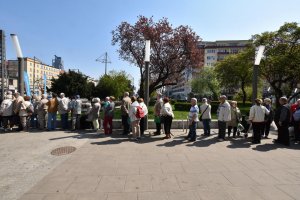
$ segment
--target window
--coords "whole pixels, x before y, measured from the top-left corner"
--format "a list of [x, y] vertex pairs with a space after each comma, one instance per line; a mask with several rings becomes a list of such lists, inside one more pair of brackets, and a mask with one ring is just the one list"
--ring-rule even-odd
[[13, 79], [9, 79], [9, 85], [13, 85]]

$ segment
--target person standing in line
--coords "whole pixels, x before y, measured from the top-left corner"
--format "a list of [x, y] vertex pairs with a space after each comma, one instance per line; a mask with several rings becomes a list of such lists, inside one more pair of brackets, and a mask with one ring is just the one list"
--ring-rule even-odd
[[126, 92], [124, 94], [123, 100], [122, 98], [121, 111], [122, 123], [123, 127], [123, 131], [122, 135], [128, 135], [130, 132], [130, 121], [129, 116], [128, 112], [129, 114], [129, 109], [131, 104], [131, 100], [129, 96], [129, 94], [130, 93]]
[[34, 111], [34, 109], [32, 103], [30, 101], [30, 96], [26, 96], [25, 95], [23, 103], [22, 101], [21, 104], [19, 112], [21, 128], [20, 131], [24, 130], [24, 128], [27, 132], [29, 130], [30, 122], [30, 117]]
[[198, 117], [199, 113], [199, 108], [197, 104], [197, 100], [196, 98], [192, 98], [191, 101], [191, 106], [188, 117], [189, 119], [189, 132], [187, 137], [186, 138], [187, 140], [192, 141], [196, 141], [196, 134], [197, 122], [199, 121]]
[[231, 134], [231, 130], [233, 130], [233, 138], [236, 138], [237, 130], [238, 123], [240, 122], [241, 118], [241, 114], [240, 110], [237, 106], [237, 101], [232, 101], [230, 102], [231, 108], [231, 119], [228, 123], [228, 136], [229, 138]]
[[72, 112], [72, 131], [79, 130], [80, 128], [80, 119], [82, 108], [82, 102], [79, 95], [76, 95], [72, 103], [70, 105], [72, 110], [71, 114]]
[[269, 115], [265, 116], [265, 119], [264, 130], [262, 134], [262, 137], [266, 138], [267, 140], [268, 138], [268, 137], [270, 130], [271, 123], [273, 122], [274, 118], [274, 111], [272, 107], [271, 100], [272, 99], [266, 98], [264, 100], [264, 105], [269, 112]]
[[22, 130], [22, 126], [20, 122], [20, 118], [19, 113], [21, 105], [21, 104], [24, 100], [24, 98], [19, 94], [21, 93], [17, 92], [12, 96], [14, 96], [13, 105], [13, 124], [18, 126], [17, 132], [18, 131]]
[[105, 135], [109, 134], [109, 130], [108, 126], [109, 116], [110, 102], [109, 98], [110, 100], [110, 97], [106, 97], [105, 100], [103, 107], [104, 115], [103, 123], [104, 133]]
[[140, 124], [140, 133], [142, 137], [144, 135], [145, 127], [145, 116], [148, 115], [148, 109], [145, 103], [144, 104], [144, 99], [142, 98], [138, 98], [138, 102], [144, 113], [144, 118], [143, 116], [140, 120], [139, 126]]
[[204, 133], [201, 135], [206, 136], [210, 136], [210, 131], [211, 115], [211, 105], [209, 105], [207, 100], [208, 99], [204, 98], [202, 100], [202, 106], [201, 104], [200, 108], [202, 119], [203, 126], [204, 130]]
[[136, 97], [134, 96], [132, 96], [131, 99], [132, 104], [131, 104], [129, 112], [129, 115], [131, 123], [133, 138], [134, 140], [139, 141], [141, 136], [140, 133], [140, 118], [137, 118], [136, 114], [137, 112], [137, 108], [139, 105], [139, 104]]
[[282, 144], [286, 146], [289, 146], [290, 144], [289, 131], [288, 126], [289, 128], [290, 116], [290, 109], [288, 103], [288, 101], [286, 97], [281, 97], [279, 100], [279, 102], [281, 106], [276, 110], [274, 120], [276, 125], [278, 129], [278, 138], [273, 142], [277, 143]]
[[39, 129], [42, 130], [44, 130], [46, 127], [46, 118], [48, 107], [47, 105], [48, 101], [47, 96], [48, 95], [44, 94], [42, 95], [42, 99], [38, 101], [37, 107], [36, 108], [37, 112], [37, 116], [39, 125]]
[[50, 95], [50, 98], [47, 103], [48, 109], [48, 118], [47, 129], [48, 131], [55, 130], [56, 128], [57, 113], [58, 109], [58, 104], [59, 104], [58, 102], [57, 95], [56, 93], [52, 93], [52, 98]]
[[100, 111], [101, 107], [100, 100], [99, 98], [93, 98], [93, 100], [92, 100], [94, 104], [92, 106], [91, 110], [90, 110], [88, 118], [92, 121], [94, 130], [96, 131], [99, 130], [99, 122], [98, 120], [100, 115]]
[[110, 96], [109, 100], [110, 102], [109, 107], [110, 107], [108, 111], [108, 122], [109, 126], [108, 130], [108, 134], [112, 134], [113, 126], [113, 122], [112, 124], [114, 116], [115, 104], [115, 98], [114, 96]]
[[37, 112], [37, 110], [35, 108], [36, 108], [38, 104], [39, 98], [35, 93], [32, 97], [32, 102], [31, 102], [34, 108], [34, 113], [31, 116], [30, 126], [35, 129], [38, 128]]
[[300, 116], [299, 118], [300, 112], [300, 100], [299, 98], [296, 102], [296, 107], [294, 111], [292, 112], [293, 116], [292, 117], [292, 121], [294, 128], [294, 138], [295, 136], [294, 140], [297, 144], [298, 143], [300, 142]]
[[255, 105], [252, 106], [250, 110], [249, 119], [249, 120], [252, 124], [253, 130], [253, 138], [252, 142], [253, 144], [257, 144], [261, 143], [261, 137], [263, 133], [264, 129], [265, 116], [269, 114], [269, 112], [267, 108], [261, 105], [262, 104], [262, 100], [260, 99], [256, 99], [255, 101]]
[[225, 139], [226, 127], [227, 121], [228, 123], [231, 119], [231, 112], [230, 105], [227, 100], [227, 98], [225, 95], [221, 95], [219, 99], [220, 102], [217, 113], [218, 117], [218, 137], [219, 141], [224, 141]]
[[156, 98], [156, 102], [154, 106], [154, 121], [156, 125], [156, 132], [154, 132], [154, 135], [160, 135], [161, 133], [161, 112], [163, 104], [162, 96], [161, 93], [157, 92]]
[[68, 109], [69, 99], [65, 97], [65, 94], [64, 93], [60, 93], [60, 98], [58, 102], [59, 103], [58, 107], [58, 111], [61, 117], [61, 126], [63, 130], [67, 130], [68, 128]]
[[169, 103], [169, 99], [170, 98], [166, 97], [163, 99], [163, 103], [164, 103], [162, 107], [161, 116], [163, 118], [164, 124], [164, 128], [165, 134], [166, 136], [162, 139], [167, 139], [171, 138], [171, 134], [170, 129], [171, 129], [172, 121], [174, 117], [171, 104]]
[[0, 109], [0, 114], [2, 117], [4, 132], [9, 131], [7, 130], [12, 130], [12, 125], [13, 125], [12, 121], [13, 111], [13, 102], [12, 97], [13, 99], [11, 92], [6, 95], [4, 100], [2, 101]]

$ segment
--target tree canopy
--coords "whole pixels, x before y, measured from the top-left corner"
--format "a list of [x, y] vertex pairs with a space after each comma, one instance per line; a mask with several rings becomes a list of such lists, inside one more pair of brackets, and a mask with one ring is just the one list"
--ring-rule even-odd
[[280, 97], [284, 95], [291, 96], [292, 90], [296, 87], [300, 80], [300, 73], [298, 73], [300, 70], [300, 28], [296, 22], [292, 23], [286, 23], [280, 27], [278, 31], [270, 32], [266, 32], [259, 34], [253, 36], [254, 44], [257, 46], [261, 45], [265, 45], [265, 58], [261, 61], [260, 68], [261, 74], [271, 86], [274, 91], [277, 102], [277, 106]]
[[144, 80], [145, 82], [144, 69], [145, 41], [146, 39], [151, 41], [150, 73], [150, 80], [149, 91], [150, 95], [154, 91], [164, 86], [177, 84], [181, 72], [187, 67], [199, 67], [203, 61], [202, 51], [198, 47], [198, 43], [200, 40], [199, 36], [188, 26], [181, 26], [174, 28], [172, 26], [166, 18], [162, 18], [158, 22], [154, 22], [153, 18], [148, 18], [140, 15], [137, 22], [133, 25], [127, 22], [122, 22], [116, 29], [112, 31], [112, 44], [114, 45], [119, 44], [120, 47], [118, 51], [121, 59], [127, 61], [140, 68], [141, 79], [139, 93], [140, 91], [140, 96], [144, 96]]

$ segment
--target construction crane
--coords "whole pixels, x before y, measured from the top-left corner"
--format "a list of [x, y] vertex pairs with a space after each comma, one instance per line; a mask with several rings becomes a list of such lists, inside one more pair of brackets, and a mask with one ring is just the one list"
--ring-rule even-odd
[[108, 56], [107, 52], [104, 52], [106, 53], [100, 56], [100, 57], [95, 60], [98, 62], [105, 63], [105, 75], [107, 75], [107, 64], [110, 63], [111, 63], [111, 62]]

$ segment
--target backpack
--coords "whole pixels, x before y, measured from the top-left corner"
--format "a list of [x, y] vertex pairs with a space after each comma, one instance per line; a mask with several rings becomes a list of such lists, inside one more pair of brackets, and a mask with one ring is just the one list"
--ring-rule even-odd
[[136, 117], [139, 118], [143, 118], [145, 115], [144, 111], [141, 106], [137, 106], [136, 109], [137, 109], [136, 112]]

